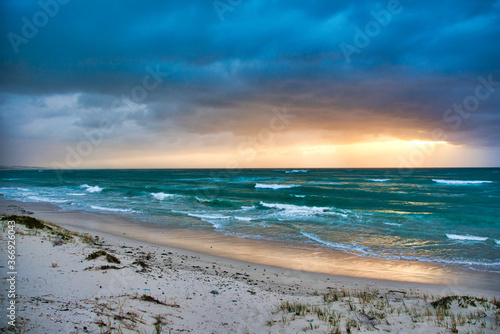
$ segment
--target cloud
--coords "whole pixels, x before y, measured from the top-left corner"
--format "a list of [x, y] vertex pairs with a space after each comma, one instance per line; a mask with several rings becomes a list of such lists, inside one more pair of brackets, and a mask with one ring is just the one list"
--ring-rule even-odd
[[[185, 4], [172, 1], [126, 2], [72, 1], [59, 5], [56, 13], [14, 52], [8, 33], [23, 36], [23, 25], [43, 9], [38, 2], [3, 2], [1, 6], [0, 79], [0, 103], [5, 130], [1, 139], [16, 138], [26, 146], [34, 139], [65, 145], [77, 142], [85, 131], [98, 128], [104, 119], [113, 123], [116, 129], [108, 138], [116, 145], [148, 145], [173, 136], [189, 143], [189, 136], [220, 136], [229, 141], [258, 133], [269, 122], [273, 108], [287, 107], [296, 117], [287, 132], [322, 131], [334, 143], [352, 143], [383, 136], [412, 139], [426, 139], [436, 127], [446, 132], [450, 142], [463, 145], [496, 146], [499, 142], [499, 126], [500, 85], [495, 84], [493, 93], [455, 127], [444, 119], [446, 111], [475, 93], [479, 76], [500, 81], [499, 59], [500, 13], [500, 1], [400, 1], [397, 13], [390, 15], [388, 24], [379, 24], [379, 33], [369, 36], [369, 42], [347, 60], [340, 44], [345, 43], [355, 46], [357, 31], [366, 31], [367, 24], [387, 14], [390, 2], [370, 1], [351, 3], [316, 1], [292, 4], [288, 1], [244, 1], [220, 15], [211, 2], [199, 0]], [[164, 74], [158, 87], [147, 91], [143, 100], [134, 99], [152, 68]], [[219, 145], [212, 140], [198, 146]], [[41, 3], [54, 4], [56, 0], [46, 0]]]

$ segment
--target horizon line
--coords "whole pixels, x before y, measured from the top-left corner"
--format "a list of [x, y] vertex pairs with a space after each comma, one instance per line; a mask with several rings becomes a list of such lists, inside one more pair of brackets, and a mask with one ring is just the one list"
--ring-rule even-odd
[[42, 170], [53, 171], [62, 170], [67, 171], [90, 170], [257, 170], [314, 170], [337, 169], [344, 169], [349, 170], [354, 169], [358, 170], [367, 169], [397, 169], [408, 170], [431, 169], [500, 169], [500, 166], [462, 167], [453, 166], [433, 167], [413, 167], [409, 168], [397, 167], [252, 167], [238, 168], [216, 167], [163, 167], [141, 168], [136, 167], [128, 168], [108, 168], [104, 167], [86, 168], [54, 168], [34, 166], [0, 166], [0, 170]]

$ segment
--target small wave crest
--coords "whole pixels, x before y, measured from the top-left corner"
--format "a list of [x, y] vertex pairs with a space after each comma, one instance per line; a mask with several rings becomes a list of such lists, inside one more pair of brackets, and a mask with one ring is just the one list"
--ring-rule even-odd
[[244, 221], [250, 221], [254, 218], [249, 217], [235, 216], [233, 217], [237, 220]]
[[287, 189], [296, 187], [300, 187], [300, 185], [290, 184], [292, 185], [276, 184], [267, 184], [257, 183], [255, 186], [255, 188], [268, 189]]
[[384, 222], [384, 224], [392, 226], [400, 226], [402, 225], [398, 223], [394, 223]]
[[261, 201], [260, 203], [263, 207], [280, 210], [286, 215], [295, 216], [297, 215], [302, 216], [308, 216], [317, 214], [321, 214], [331, 209], [327, 207], [318, 207], [300, 206], [289, 204], [270, 203], [266, 203]]
[[84, 190], [90, 193], [99, 193], [104, 189], [102, 186], [102, 188], [97, 185], [95, 186], [89, 186], [88, 184], [84, 184], [79, 186], [81, 187], [79, 188], [86, 189]]
[[488, 183], [492, 183], [492, 181], [476, 180], [478, 181], [472, 180], [453, 180], [437, 179], [433, 179], [431, 180], [439, 184], [454, 185], [478, 185]]
[[152, 196], [156, 199], [161, 201], [167, 198], [171, 198], [176, 196], [172, 194], [168, 194], [161, 192], [157, 193], [151, 193]]
[[489, 238], [487, 237], [482, 237], [476, 236], [466, 235], [448, 234], [447, 232], [446, 236], [450, 239], [454, 240], [471, 241], [485, 241]]
[[123, 209], [115, 208], [103, 207], [99, 206], [91, 205], [91, 208], [95, 210], [107, 211], [114, 212], [132, 213], [135, 212], [134, 210], [130, 209]]
[[300, 169], [302, 170], [297, 169], [295, 170], [286, 170], [285, 173], [301, 173], [299, 172], [305, 173], [309, 171], [310, 170], [304, 169]]
[[380, 182], [386, 182], [392, 179], [365, 179], [365, 181]]

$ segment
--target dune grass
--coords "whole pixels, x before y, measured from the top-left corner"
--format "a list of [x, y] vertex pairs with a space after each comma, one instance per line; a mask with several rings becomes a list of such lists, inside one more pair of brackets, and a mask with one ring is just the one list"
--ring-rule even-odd
[[[99, 238], [86, 233], [80, 233], [68, 230], [56, 224], [44, 221], [33, 217], [22, 215], [13, 215], [1, 214], [0, 219], [2, 224], [2, 228], [5, 232], [6, 225], [8, 221], [15, 221], [17, 226], [23, 226], [26, 230], [27, 233], [36, 235], [40, 231], [46, 232], [61, 241], [62, 243], [73, 242], [77, 239], [84, 243], [92, 244], [96, 244], [99, 242]], [[20, 231], [21, 234], [25, 232]]]
[[279, 326], [286, 328], [307, 322], [306, 326], [299, 327], [303, 332], [312, 331], [317, 329], [321, 332], [332, 333], [352, 333], [360, 331], [396, 331], [401, 330], [401, 322], [405, 321], [415, 328], [419, 328], [424, 324], [433, 328], [431, 332], [472, 333], [491, 333], [499, 331], [500, 321], [500, 310], [499, 299], [482, 297], [450, 295], [446, 296], [431, 296], [414, 292], [388, 290], [384, 292], [371, 288], [358, 289], [330, 288], [321, 294], [314, 294], [316, 301], [312, 303], [285, 300], [276, 306], [271, 319], [266, 322], [269, 327]]

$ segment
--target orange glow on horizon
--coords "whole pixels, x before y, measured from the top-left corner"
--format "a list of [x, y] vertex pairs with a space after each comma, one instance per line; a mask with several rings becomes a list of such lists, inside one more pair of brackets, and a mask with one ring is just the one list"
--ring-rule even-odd
[[481, 166], [488, 154], [484, 152], [479, 152], [471, 147], [451, 144], [445, 141], [405, 140], [387, 138], [386, 140], [362, 142], [345, 144], [334, 144], [316, 143], [302, 143], [284, 140], [265, 147], [257, 147], [253, 150], [238, 151], [231, 146], [206, 148], [199, 147], [182, 150], [169, 151], [165, 149], [153, 148], [149, 150], [126, 149], [119, 151], [103, 150], [97, 150], [91, 159], [86, 159], [80, 168], [220, 168], [229, 169], [252, 168], [398, 168], [440, 167], [464, 166]]

